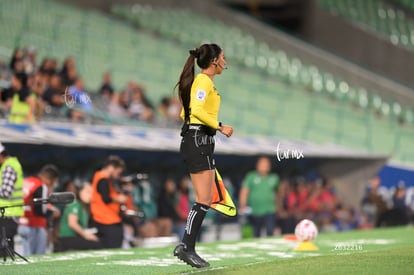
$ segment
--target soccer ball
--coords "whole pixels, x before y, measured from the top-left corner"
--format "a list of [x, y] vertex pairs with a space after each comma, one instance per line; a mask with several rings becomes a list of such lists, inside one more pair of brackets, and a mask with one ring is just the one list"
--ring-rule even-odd
[[303, 241], [310, 241], [315, 240], [318, 234], [318, 230], [317, 227], [313, 221], [307, 219], [303, 219], [296, 225], [295, 230], [295, 235], [298, 240]]

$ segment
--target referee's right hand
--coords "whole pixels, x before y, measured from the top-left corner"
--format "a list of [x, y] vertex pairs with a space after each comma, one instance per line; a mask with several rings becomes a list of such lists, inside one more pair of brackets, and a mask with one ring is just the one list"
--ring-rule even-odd
[[225, 125], [221, 125], [223, 126], [220, 126], [218, 130], [227, 137], [230, 137], [233, 133], [233, 127], [231, 126]]

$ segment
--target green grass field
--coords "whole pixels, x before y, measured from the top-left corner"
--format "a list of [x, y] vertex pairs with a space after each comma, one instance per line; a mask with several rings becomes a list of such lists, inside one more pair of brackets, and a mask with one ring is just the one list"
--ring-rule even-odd
[[297, 242], [286, 240], [281, 237], [260, 239], [252, 239], [234, 242], [203, 243], [198, 246], [199, 254], [209, 260], [211, 268], [199, 269], [192, 268], [179, 261], [172, 256], [173, 247], [161, 248], [138, 248], [127, 250], [110, 250], [69, 253], [59, 253], [42, 256], [33, 256], [29, 258], [30, 263], [25, 263], [20, 260], [12, 263], [9, 259], [0, 269], [0, 274], [118, 274], [235, 274], [361, 274], [414, 274], [414, 227], [406, 227], [402, 228], [383, 229], [330, 234], [320, 234], [315, 242], [319, 249], [315, 252], [294, 252]]

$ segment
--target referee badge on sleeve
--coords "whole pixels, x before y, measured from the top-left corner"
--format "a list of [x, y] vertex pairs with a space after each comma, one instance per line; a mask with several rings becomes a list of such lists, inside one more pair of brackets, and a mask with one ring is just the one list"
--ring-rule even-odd
[[203, 90], [197, 90], [196, 97], [197, 100], [204, 101], [206, 97], [206, 92]]

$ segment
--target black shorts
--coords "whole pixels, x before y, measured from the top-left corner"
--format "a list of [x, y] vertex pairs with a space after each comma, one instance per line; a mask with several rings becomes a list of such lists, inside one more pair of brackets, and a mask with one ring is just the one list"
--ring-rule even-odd
[[102, 224], [95, 222], [94, 222], [98, 232], [97, 236], [98, 236], [103, 247], [104, 248], [120, 248], [122, 247], [123, 237], [123, 228], [122, 223], [112, 224]]
[[59, 252], [75, 250], [95, 250], [103, 248], [102, 244], [100, 242], [90, 241], [83, 238], [79, 236], [74, 236], [76, 237], [63, 237], [59, 238], [60, 247]]
[[207, 126], [199, 125], [189, 125], [188, 129], [182, 132], [182, 138], [180, 148], [180, 152], [188, 169], [190, 173], [194, 173], [206, 170], [211, 170], [215, 169], [215, 162], [213, 156], [215, 143], [214, 136], [215, 132], [210, 129], [207, 129]]

